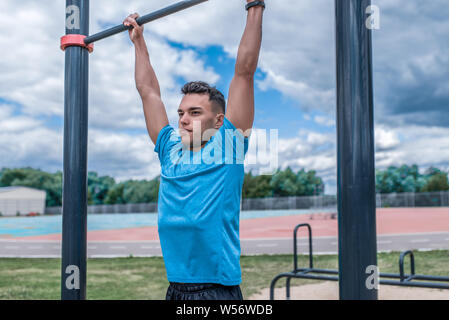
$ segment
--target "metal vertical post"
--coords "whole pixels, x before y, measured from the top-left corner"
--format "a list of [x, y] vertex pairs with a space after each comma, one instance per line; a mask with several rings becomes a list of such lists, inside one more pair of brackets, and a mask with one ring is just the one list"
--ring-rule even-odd
[[[79, 46], [68, 46], [65, 50], [64, 118], [64, 142], [63, 206], [62, 229], [62, 255], [61, 278], [61, 300], [81, 300], [86, 298], [87, 214], [87, 141], [88, 119], [88, 57], [89, 53], [87, 49]], [[66, 35], [72, 34], [89, 35], [89, 0], [66, 0]]]
[[372, 66], [372, 44], [371, 31], [365, 24], [367, 17], [366, 10], [371, 4], [371, 0], [335, 0], [336, 26], [337, 109], [337, 141], [338, 177], [339, 265], [339, 286], [340, 300], [376, 300], [378, 296], [377, 288], [372, 289], [367, 286], [367, 279], [370, 275], [367, 271], [368, 266], [377, 266], [375, 191], [374, 144], [373, 99]]

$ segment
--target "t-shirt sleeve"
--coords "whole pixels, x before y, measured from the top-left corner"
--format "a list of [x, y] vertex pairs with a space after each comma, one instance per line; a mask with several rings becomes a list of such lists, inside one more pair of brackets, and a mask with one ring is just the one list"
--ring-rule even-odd
[[232, 154], [233, 163], [238, 163], [240, 164], [244, 162], [244, 159], [249, 147], [249, 137], [244, 136], [242, 131], [238, 129], [234, 126], [230, 120], [224, 117], [224, 122], [222, 126], [219, 130], [220, 135], [224, 138], [224, 144], [223, 148], [225, 155], [226, 161], [230, 161], [231, 157], [229, 156]]
[[154, 150], [158, 154], [160, 161], [162, 165], [166, 163], [170, 157], [170, 153], [174, 146], [180, 142], [180, 137], [176, 133], [173, 127], [169, 125], [167, 125], [159, 132], [158, 136]]

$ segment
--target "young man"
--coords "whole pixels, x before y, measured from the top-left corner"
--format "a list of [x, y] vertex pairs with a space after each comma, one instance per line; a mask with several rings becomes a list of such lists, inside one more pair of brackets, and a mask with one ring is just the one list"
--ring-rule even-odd
[[134, 44], [136, 57], [135, 72], [136, 87], [142, 99], [147, 128], [161, 162], [161, 176], [158, 206], [158, 229], [169, 285], [166, 296], [166, 300], [242, 300], [240, 258], [239, 221], [240, 204], [244, 173], [243, 163], [248, 147], [248, 141], [254, 118], [254, 76], [257, 67], [262, 37], [262, 17], [265, 6], [263, 1], [246, 0], [247, 22], [238, 51], [234, 77], [230, 85], [227, 109], [223, 93], [201, 81], [187, 83], [182, 89], [184, 95], [179, 107], [179, 136], [169, 124], [165, 108], [161, 98], [159, 83], [152, 67], [143, 34], [143, 28], [136, 23], [138, 13], [125, 18], [124, 24], [134, 26], [129, 32], [130, 38]]

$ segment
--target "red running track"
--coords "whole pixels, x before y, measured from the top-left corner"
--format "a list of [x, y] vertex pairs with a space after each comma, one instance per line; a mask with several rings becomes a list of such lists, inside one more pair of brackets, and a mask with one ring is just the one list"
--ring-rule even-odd
[[[393, 234], [427, 233], [438, 232], [449, 232], [449, 208], [445, 207], [440, 208], [387, 208], [377, 209], [376, 221], [377, 233], [382, 235]], [[260, 218], [244, 220], [240, 220], [240, 235], [241, 239], [292, 238], [294, 227], [300, 223], [309, 223], [312, 227], [313, 237], [332, 236], [337, 236], [338, 230], [337, 218], [328, 213], [317, 214], [299, 215], [276, 217]], [[158, 240], [157, 227], [141, 227], [139, 228], [134, 228], [111, 230], [89, 231], [87, 237], [89, 241], [139, 241]], [[52, 234], [48, 235], [16, 238], [14, 239], [33, 240], [61, 240], [61, 234]], [[306, 237], [306, 231], [301, 231], [298, 236], [301, 237]]]

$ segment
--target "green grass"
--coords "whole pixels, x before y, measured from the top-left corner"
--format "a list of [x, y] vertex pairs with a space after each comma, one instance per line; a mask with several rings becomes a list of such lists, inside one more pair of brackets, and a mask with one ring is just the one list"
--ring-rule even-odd
[[[168, 283], [166, 277], [163, 259], [159, 257], [146, 258], [89, 259], [87, 265], [87, 299], [164, 299]], [[1, 258], [0, 263], [0, 299], [60, 299], [60, 259], [29, 259]], [[282, 272], [288, 272], [293, 268], [292, 255], [261, 255], [259, 256], [241, 256], [241, 264], [243, 275], [243, 281], [241, 286], [244, 297], [248, 297], [264, 288], [268, 288], [273, 277]], [[430, 251], [428, 252], [415, 252], [415, 266], [417, 274], [445, 275], [449, 277], [449, 251]], [[399, 253], [378, 253], [378, 264], [381, 273], [399, 273], [398, 266]], [[315, 268], [338, 269], [338, 259], [336, 255], [321, 255], [314, 257], [314, 264]], [[300, 285], [317, 282], [312, 280], [292, 279], [291, 285]], [[299, 266], [306, 266], [309, 257], [303, 254], [299, 259]], [[285, 279], [277, 282], [277, 287], [285, 286]], [[409, 269], [409, 261], [407, 258], [405, 267], [407, 274]]]

